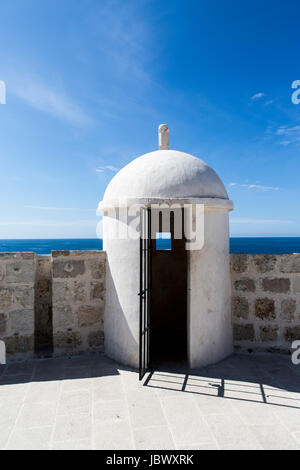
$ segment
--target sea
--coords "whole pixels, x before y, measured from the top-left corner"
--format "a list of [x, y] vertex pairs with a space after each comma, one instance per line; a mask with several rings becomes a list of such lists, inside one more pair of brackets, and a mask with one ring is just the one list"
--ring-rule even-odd
[[[102, 250], [102, 239], [93, 239], [0, 239], [0, 252], [34, 252], [37, 254], [50, 254], [52, 250]], [[232, 237], [230, 240], [230, 253], [263, 254], [300, 253], [300, 237]], [[161, 239], [157, 242], [159, 249], [168, 249], [169, 244], [168, 240]]]

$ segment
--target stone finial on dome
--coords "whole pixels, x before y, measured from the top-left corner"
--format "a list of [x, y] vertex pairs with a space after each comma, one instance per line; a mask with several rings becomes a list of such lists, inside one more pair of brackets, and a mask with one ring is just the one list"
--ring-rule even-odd
[[161, 124], [159, 127], [159, 150], [169, 150], [169, 130], [168, 125], [165, 124]]

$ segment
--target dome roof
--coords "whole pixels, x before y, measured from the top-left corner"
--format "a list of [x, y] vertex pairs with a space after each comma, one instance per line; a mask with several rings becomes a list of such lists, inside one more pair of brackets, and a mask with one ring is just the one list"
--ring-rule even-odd
[[132, 161], [117, 173], [108, 185], [103, 198], [103, 202], [113, 201], [123, 198], [133, 199], [148, 198], [176, 199], [177, 198], [218, 198], [228, 200], [228, 196], [225, 188], [221, 180], [213, 169], [200, 159], [191, 155], [175, 150], [164, 149], [145, 154]]

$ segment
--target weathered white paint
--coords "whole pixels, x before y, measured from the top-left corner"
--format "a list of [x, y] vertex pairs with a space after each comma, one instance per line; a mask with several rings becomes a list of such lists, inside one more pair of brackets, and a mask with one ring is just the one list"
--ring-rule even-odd
[[229, 261], [229, 231], [228, 210], [218, 210], [205, 206], [204, 223], [204, 244], [203, 249], [189, 252], [188, 295], [188, 353], [189, 363], [191, 368], [201, 367], [218, 362], [232, 353], [233, 349], [233, 344], [231, 320], [231, 289]]
[[140, 241], [129, 239], [122, 240], [114, 239], [106, 236], [107, 231], [115, 230], [122, 223], [118, 218], [103, 216], [103, 248], [106, 252], [107, 256], [106, 283], [106, 298], [104, 318], [104, 331], [105, 351], [108, 356], [124, 364], [134, 367], [138, 367], [139, 355], [139, 298], [138, 294], [140, 289], [139, 282], [140, 256]]
[[160, 198], [174, 199], [181, 198], [214, 198], [229, 199], [226, 190], [222, 182], [214, 170], [210, 168], [207, 164], [198, 158], [182, 152], [173, 150], [160, 150], [148, 153], [134, 160], [118, 172], [110, 182], [104, 194], [103, 203], [108, 204], [112, 201], [115, 203], [121, 199]]
[[[204, 161], [185, 153], [173, 150], [159, 150], [142, 156], [127, 165], [110, 181], [99, 207], [103, 210], [123, 205], [159, 203], [178, 204], [191, 203], [205, 205], [205, 233], [204, 246], [201, 250], [191, 251], [189, 255], [188, 292], [188, 354], [191, 367], [203, 366], [221, 360], [232, 352], [232, 342], [230, 301], [229, 251], [228, 212], [233, 207], [222, 182], [216, 173]], [[106, 300], [105, 313], [105, 349], [108, 356], [127, 365], [138, 367], [139, 325], [139, 239], [117, 239], [111, 236], [119, 228], [127, 225], [119, 215], [106, 211], [103, 220], [103, 248], [107, 254]], [[167, 145], [163, 138], [160, 143]]]

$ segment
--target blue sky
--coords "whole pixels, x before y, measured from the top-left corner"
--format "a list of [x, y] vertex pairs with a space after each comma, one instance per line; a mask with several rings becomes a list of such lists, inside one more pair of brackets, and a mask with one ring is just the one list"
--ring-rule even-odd
[[196, 155], [213, 167], [223, 180], [236, 209], [231, 215], [231, 235], [300, 235], [300, 106], [292, 103], [292, 82], [300, 78], [299, 44], [300, 34], [299, 24], [300, 4], [298, 0], [277, 1], [203, 0], [118, 0], [12, 0], [0, 3], [0, 79], [6, 83], [6, 105], [0, 105], [0, 238], [96, 237], [96, 208], [109, 181], [117, 170], [139, 155], [157, 148], [157, 126], [164, 121], [169, 124], [171, 147]]

